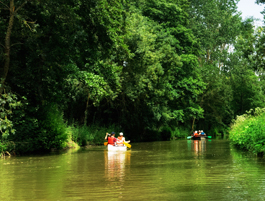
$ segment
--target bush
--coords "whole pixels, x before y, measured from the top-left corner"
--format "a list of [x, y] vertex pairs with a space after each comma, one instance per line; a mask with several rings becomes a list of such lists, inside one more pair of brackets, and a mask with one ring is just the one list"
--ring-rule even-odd
[[1, 138], [7, 139], [10, 134], [15, 134], [15, 129], [13, 128], [12, 115], [14, 110], [21, 107], [22, 105], [21, 101], [18, 101], [18, 99], [16, 95], [11, 93], [8, 93], [0, 94], [0, 124]]
[[237, 116], [236, 120], [233, 121], [229, 135], [230, 140], [233, 144], [238, 146], [243, 149], [245, 149], [257, 154], [260, 154], [265, 152], [265, 126], [264, 122], [265, 116], [265, 108], [262, 109], [258, 108], [254, 109], [256, 110], [251, 110], [246, 113], [246, 114], [239, 116]]
[[46, 150], [48, 150], [52, 148], [61, 149], [66, 147], [67, 145], [67, 138], [68, 140], [67, 131], [67, 126], [63, 119], [63, 114], [58, 108], [56, 105], [50, 105], [44, 108], [43, 117], [39, 122], [40, 128], [40, 132], [38, 136], [37, 144], [36, 145], [40, 148]]
[[8, 140], [16, 142], [16, 152], [21, 153], [32, 152], [41, 151], [39, 152], [48, 151], [53, 148], [60, 149], [67, 147], [68, 136], [67, 131], [67, 126], [63, 119], [63, 115], [56, 104], [50, 104], [40, 107], [33, 107], [31, 106], [23, 108], [25, 114], [21, 115], [21, 111], [14, 113], [14, 125], [16, 130], [17, 130], [16, 134], [9, 136]]
[[15, 146], [14, 142], [10, 142], [5, 140], [4, 141], [0, 141], [0, 157], [4, 155], [8, 152], [8, 153], [14, 151], [15, 147]]
[[184, 138], [188, 136], [189, 134], [189, 130], [187, 128], [179, 127], [172, 128], [168, 126], [164, 126], [161, 130], [161, 132], [160, 130], [162, 140], [173, 140], [179, 138]]
[[[71, 128], [72, 132], [72, 140], [77, 143], [79, 144], [77, 145], [84, 146], [88, 144], [101, 145], [102, 145], [104, 141], [104, 139], [106, 132], [118, 131], [117, 127], [114, 125], [108, 127], [101, 127], [97, 125], [91, 125], [89, 126], [72, 126]], [[116, 135], [118, 135], [118, 132], [116, 132]]]
[[184, 138], [188, 136], [190, 131], [188, 130], [190, 129], [180, 127], [176, 127], [173, 131], [172, 129], [171, 136], [171, 140], [178, 138]]
[[212, 136], [216, 136], [214, 137], [218, 136], [222, 136], [227, 135], [229, 131], [229, 127], [225, 125], [220, 125], [220, 124], [218, 125], [213, 125], [211, 129], [207, 131], [207, 135]]
[[161, 130], [161, 137], [163, 141], [170, 140], [172, 133], [172, 129], [168, 126], [164, 126]]
[[0, 141], [0, 156], [3, 156], [1, 155], [5, 153], [6, 150], [7, 152], [7, 144], [3, 142]]

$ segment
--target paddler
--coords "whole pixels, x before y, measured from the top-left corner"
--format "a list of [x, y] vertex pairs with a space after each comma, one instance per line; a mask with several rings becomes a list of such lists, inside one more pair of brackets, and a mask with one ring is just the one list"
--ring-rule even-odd
[[197, 130], [196, 132], [195, 130], [194, 135], [194, 136], [198, 136], [199, 135]]
[[105, 139], [108, 140], [108, 145], [111, 145], [116, 146], [116, 143], [117, 139], [115, 137], [115, 132], [111, 132], [111, 134], [106, 133]]
[[122, 132], [118, 133], [121, 135], [117, 138], [117, 146], [124, 146], [123, 142], [129, 143], [131, 141], [125, 141], [125, 137], [123, 137], [123, 133]]

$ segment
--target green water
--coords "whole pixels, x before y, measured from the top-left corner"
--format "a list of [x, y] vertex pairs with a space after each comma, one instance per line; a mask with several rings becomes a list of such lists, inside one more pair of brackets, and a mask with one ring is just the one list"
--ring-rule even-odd
[[132, 150], [124, 152], [107, 152], [103, 146], [85, 149], [77, 151], [70, 150], [66, 153], [26, 157], [13, 157], [0, 160], [0, 201], [27, 200], [53, 201], [78, 200], [200, 200], [265, 200], [265, 160], [256, 157], [245, 152], [234, 149], [227, 140], [195, 141], [179, 140], [181, 141], [141, 143], [132, 143]]

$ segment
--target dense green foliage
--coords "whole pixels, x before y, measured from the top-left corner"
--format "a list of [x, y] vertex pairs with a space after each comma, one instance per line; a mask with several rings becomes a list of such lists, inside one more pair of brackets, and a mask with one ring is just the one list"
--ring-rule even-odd
[[226, 133], [229, 125], [232, 119], [239, 115], [243, 114], [247, 110], [257, 107], [264, 107], [264, 85], [262, 72], [258, 66], [260, 62], [259, 51], [258, 47], [260, 43], [259, 30], [255, 31], [252, 19], [242, 20], [236, 6], [237, 1], [199, 1], [191, 1], [192, 7], [190, 11], [191, 21], [190, 26], [200, 42], [202, 50], [199, 57], [201, 74], [204, 82], [207, 84], [206, 89], [200, 96], [197, 101], [204, 110], [204, 118], [195, 121], [196, 127], [202, 128], [208, 131], [207, 133], [213, 135], [221, 133]]
[[260, 154], [264, 154], [265, 152], [265, 126], [264, 122], [265, 114], [265, 108], [262, 109], [258, 108], [254, 109], [256, 110], [251, 110], [245, 114], [237, 117], [236, 119], [231, 126], [230, 137], [229, 137], [232, 143], [238, 146], [243, 149], [246, 149], [253, 152], [253, 153]]
[[[118, 132], [123, 131], [127, 137], [134, 141], [167, 140], [186, 136], [194, 129], [204, 129], [209, 134], [225, 133], [232, 119], [250, 109], [264, 106], [263, 45], [264, 38], [262, 29], [255, 30], [252, 19], [242, 20], [236, 6], [237, 0], [206, 1], [200, 0], [95, 0], [38, 1], [2, 0], [0, 6], [0, 115], [2, 136], [1, 147], [8, 142], [13, 142], [24, 151], [42, 151], [54, 148], [60, 149], [68, 146], [67, 142], [74, 141], [80, 145], [86, 145], [88, 141], [95, 144], [102, 144], [105, 133], [114, 130]], [[1, 151], [8, 150], [6, 146]]]

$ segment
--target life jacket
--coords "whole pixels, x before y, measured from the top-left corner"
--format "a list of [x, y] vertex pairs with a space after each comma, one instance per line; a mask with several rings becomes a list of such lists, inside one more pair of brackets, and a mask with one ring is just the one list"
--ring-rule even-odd
[[108, 144], [110, 145], [114, 145], [114, 139], [116, 139], [112, 137], [108, 137]]
[[119, 146], [123, 146], [123, 145], [124, 140], [125, 142], [124, 137], [120, 137], [120, 135], [117, 139], [117, 145]]

